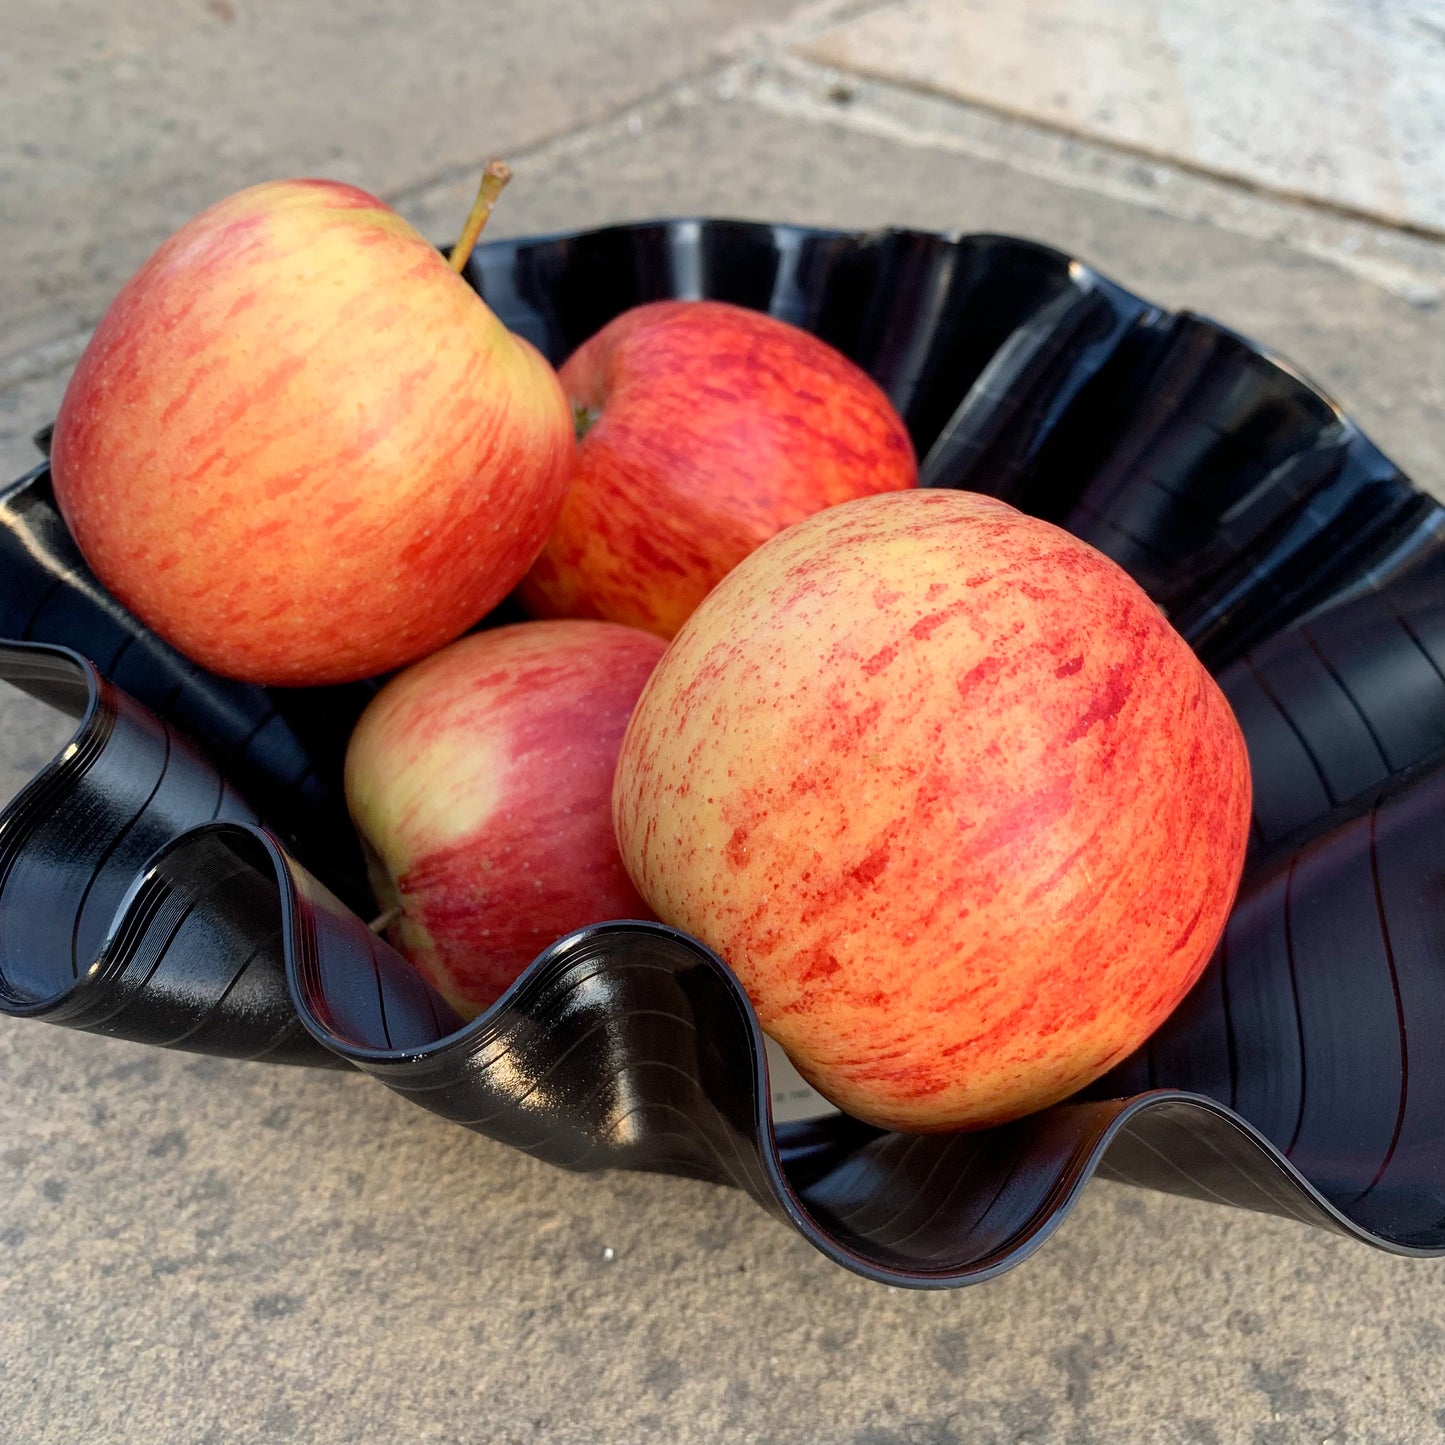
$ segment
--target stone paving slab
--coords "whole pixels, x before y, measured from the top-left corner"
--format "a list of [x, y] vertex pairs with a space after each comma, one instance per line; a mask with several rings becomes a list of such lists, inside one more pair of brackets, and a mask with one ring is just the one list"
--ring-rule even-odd
[[105, 301], [162, 238], [205, 205], [245, 185], [286, 175], [323, 174], [382, 194], [568, 133], [718, 60], [737, 33], [786, 16], [798, 0], [612, 0], [605, 7], [572, 0], [478, 6], [465, 0], [388, 0], [384, 3], [296, 3], [274, 0], [7, 0], [0, 21], [0, 358], [91, 326]]
[[1152, 0], [911, 0], [841, 23], [807, 45], [807, 54], [835, 65], [921, 86], [1261, 187], [1445, 234], [1445, 7], [1436, 0], [1393, 0], [1388, 4], [1362, 4], [1357, 0], [1212, 0], [1204, 5]]

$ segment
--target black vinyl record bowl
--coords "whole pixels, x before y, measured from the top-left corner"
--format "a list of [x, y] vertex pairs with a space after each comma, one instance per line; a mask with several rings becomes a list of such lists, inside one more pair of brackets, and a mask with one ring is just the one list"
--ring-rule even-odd
[[914, 435], [925, 484], [986, 491], [1069, 528], [1130, 570], [1218, 677], [1247, 735], [1256, 787], [1255, 836], [1227, 934], [1196, 988], [1146, 1047], [1082, 1095], [1006, 1127], [961, 1135], [888, 1134], [841, 1116], [775, 1124], [763, 1045], [753, 1010], [727, 965], [694, 939], [661, 925], [614, 921], [581, 930], [548, 948], [494, 1007], [465, 1028], [363, 922], [369, 899], [339, 789], [346, 736], [373, 686], [264, 690], [207, 674], [148, 632], [97, 584], [59, 518], [44, 465], [0, 492], [0, 677], [75, 717], [73, 740], [0, 815], [0, 1010], [95, 1032], [231, 1057], [361, 1069], [422, 1106], [562, 1167], [660, 1170], [739, 1186], [841, 1264], [887, 1283], [934, 1288], [978, 1282], [1015, 1265], [1048, 1238], [1092, 1174], [1299, 1219], [1405, 1255], [1445, 1253], [1445, 509], [1413, 486], [1320, 391], [1279, 359], [1207, 319], [1157, 308], [1056, 251], [1009, 237], [858, 233], [685, 219], [481, 247], [466, 272], [502, 320], [558, 362], [610, 317], [645, 299], [708, 296], [766, 310], [816, 333], [861, 363], [889, 393]]

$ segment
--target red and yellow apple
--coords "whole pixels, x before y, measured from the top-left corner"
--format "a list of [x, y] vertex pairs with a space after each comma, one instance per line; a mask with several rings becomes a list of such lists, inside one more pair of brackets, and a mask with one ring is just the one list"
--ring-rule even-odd
[[559, 521], [521, 587], [521, 599], [533, 615], [601, 617], [671, 637], [711, 588], [758, 545], [796, 521], [845, 500], [916, 485], [916, 461], [907, 431], [885, 394], [859, 367], [810, 334], [764, 314], [714, 301], [668, 301], [639, 306], [620, 315], [584, 344], [563, 366], [560, 377], [576, 413], [580, 439], [572, 480]]
[[470, 1017], [495, 1000], [545, 946], [578, 927], [613, 918], [651, 918], [623, 869], [612, 830], [610, 796], [618, 749], [633, 705], [666, 646], [651, 634], [595, 620], [522, 623], [466, 636], [390, 680], [365, 710], [351, 738], [344, 768], [347, 802], [366, 847], [373, 892], [391, 918], [387, 936], [463, 1017]]
[[1222, 692], [1141, 589], [1111, 561], [1067, 533], [984, 496], [931, 489], [856, 501], [803, 521], [756, 551], [716, 588], [679, 634], [642, 695], [622, 747], [613, 799], [621, 856], [657, 916], [705, 940], [738, 972], [765, 1030], [784, 1046], [809, 1082], [846, 1111], [886, 1127], [920, 1131], [987, 1126], [1041, 1108], [1084, 1086], [1141, 1044], [1183, 997], [1212, 953], [1232, 903], [1248, 838], [1251, 790], [1245, 745]]
[[127, 282], [102, 320], [67, 388], [53, 437], [52, 466], [57, 502], [84, 556], [105, 586], [149, 627], [214, 672], [263, 683], [318, 684], [358, 678], [406, 664], [466, 631], [514, 587], [537, 553], [561, 506], [574, 447], [571, 412], [551, 367], [526, 341], [511, 334], [435, 248], [381, 201], [347, 184], [294, 179], [235, 193], [181, 227]]

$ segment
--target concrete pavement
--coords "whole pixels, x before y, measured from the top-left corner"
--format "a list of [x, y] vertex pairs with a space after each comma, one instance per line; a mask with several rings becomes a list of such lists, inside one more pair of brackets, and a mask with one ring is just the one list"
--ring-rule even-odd
[[[1282, 1222], [1096, 1183], [1064, 1230], [1024, 1267], [985, 1287], [934, 1296], [891, 1291], [843, 1274], [737, 1194], [675, 1179], [562, 1174], [421, 1113], [367, 1081], [201, 1060], [12, 1021], [0, 1029], [0, 1431], [8, 1442], [570, 1441], [938, 1442], [1413, 1442], [1445, 1437], [1445, 1399], [1434, 1364], [1445, 1329], [1442, 1265], [1405, 1262]], [[1149, 297], [1213, 314], [1283, 351], [1340, 397], [1391, 456], [1445, 496], [1445, 251], [1427, 222], [1400, 230], [1366, 207], [1289, 199], [1257, 176], [1241, 187], [1191, 153], [1143, 158], [1099, 126], [1067, 130], [1041, 106], [1007, 115], [969, 83], [918, 78], [899, 59], [927, 54], [928, 3], [789, 5], [786, 0], [509, 4], [121, 0], [11, 0], [0, 76], [0, 458], [7, 476], [29, 464], [28, 433], [51, 417], [72, 360], [115, 286], [168, 230], [206, 202], [248, 181], [309, 170], [378, 189], [439, 240], [454, 234], [486, 155], [506, 153], [518, 175], [495, 219], [504, 235], [684, 212], [1019, 232], [1063, 245]], [[8, 795], [64, 734], [42, 710], [0, 688], [0, 797]]]

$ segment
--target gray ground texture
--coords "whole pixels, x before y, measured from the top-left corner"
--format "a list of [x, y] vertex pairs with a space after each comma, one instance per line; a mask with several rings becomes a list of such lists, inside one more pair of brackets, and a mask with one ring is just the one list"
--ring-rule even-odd
[[[436, 1120], [361, 1078], [216, 1062], [10, 1021], [0, 1028], [0, 1438], [12, 1445], [70, 1442], [729, 1441], [942, 1445], [964, 1442], [1418, 1442], [1445, 1438], [1445, 1273], [1275, 1220], [1095, 1183], [1057, 1237], [1018, 1271], [974, 1290], [922, 1295], [869, 1284], [838, 1269], [735, 1192], [661, 1177], [567, 1175]], [[232, 188], [282, 174], [330, 174], [377, 190], [439, 241], [455, 233], [486, 155], [506, 154], [518, 172], [495, 223], [507, 235], [683, 212], [1020, 233], [1061, 245], [1153, 299], [1210, 313], [1283, 352], [1338, 396], [1391, 455], [1436, 492], [1445, 481], [1445, 260], [1437, 240], [1263, 194], [877, 79], [831, 71], [806, 57], [818, 36], [875, 6], [753, 0], [346, 3], [342, 0], [6, 0], [0, 78], [0, 467], [10, 477], [31, 464], [30, 433], [50, 419], [84, 338], [118, 285], [170, 228]], [[0, 686], [0, 800], [11, 795], [66, 738], [55, 715]]]

